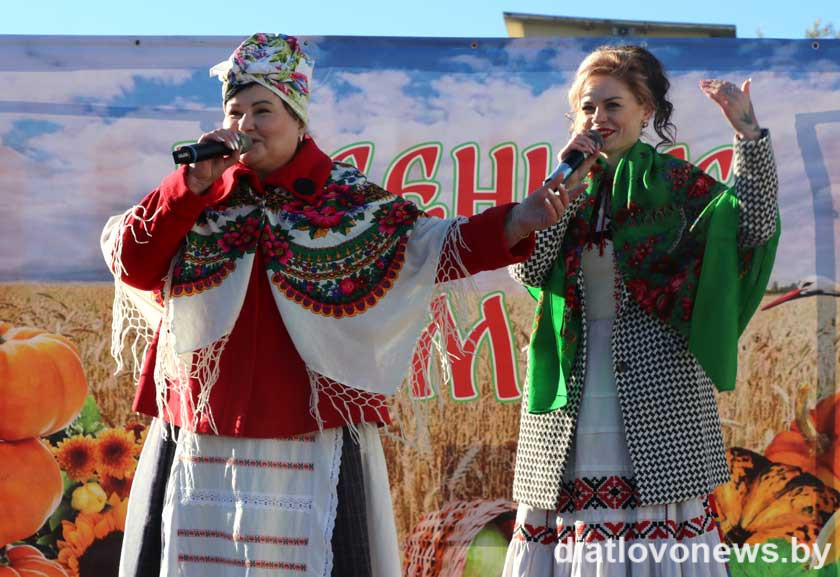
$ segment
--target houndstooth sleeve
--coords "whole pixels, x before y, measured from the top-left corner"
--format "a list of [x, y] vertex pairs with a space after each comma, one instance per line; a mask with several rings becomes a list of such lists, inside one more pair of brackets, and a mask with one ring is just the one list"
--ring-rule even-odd
[[570, 204], [558, 222], [552, 226], [536, 232], [536, 244], [531, 256], [527, 261], [508, 266], [509, 273], [513, 279], [524, 285], [538, 287], [542, 286], [546, 283], [553, 264], [559, 254], [563, 238], [569, 221], [572, 215], [578, 210], [586, 195], [581, 195]]
[[756, 246], [764, 243], [772, 237], [776, 230], [776, 217], [778, 210], [778, 178], [775, 160], [768, 130], [763, 128], [761, 137], [756, 140], [742, 140], [735, 137], [734, 150], [735, 191], [740, 201], [739, 224], [739, 245], [744, 246]]

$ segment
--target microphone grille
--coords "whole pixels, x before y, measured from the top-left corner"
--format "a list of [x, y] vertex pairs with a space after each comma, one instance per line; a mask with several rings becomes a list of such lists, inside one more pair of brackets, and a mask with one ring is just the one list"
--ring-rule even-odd
[[250, 150], [253, 143], [251, 137], [245, 133], [239, 132], [238, 136], [241, 143], [240, 150], [239, 148], [240, 153], [244, 153]]
[[598, 131], [594, 130], [589, 130], [587, 135], [594, 143], [600, 147], [603, 146], [604, 142], [602, 135]]

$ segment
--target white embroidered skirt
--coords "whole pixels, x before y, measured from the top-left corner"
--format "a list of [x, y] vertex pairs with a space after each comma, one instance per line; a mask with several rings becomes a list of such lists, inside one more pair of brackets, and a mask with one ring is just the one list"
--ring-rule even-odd
[[[343, 444], [342, 429], [330, 429], [286, 439], [249, 439], [195, 434], [181, 429], [168, 475], [162, 513], [160, 577], [190, 576], [244, 577], [264, 575], [322, 577], [344, 574], [341, 567], [333, 567], [333, 531], [336, 520], [339, 475]], [[359, 425], [363, 483], [365, 496], [373, 577], [387, 577], [400, 574], [400, 562], [384, 456], [375, 425]], [[132, 518], [133, 499], [146, 499], [149, 495], [142, 492], [130, 496], [127, 526], [143, 524], [143, 519]], [[136, 476], [144, 476], [144, 460], [142, 454]], [[153, 426], [149, 434], [160, 434], [159, 426]], [[154, 454], [146, 462], [151, 469]]]

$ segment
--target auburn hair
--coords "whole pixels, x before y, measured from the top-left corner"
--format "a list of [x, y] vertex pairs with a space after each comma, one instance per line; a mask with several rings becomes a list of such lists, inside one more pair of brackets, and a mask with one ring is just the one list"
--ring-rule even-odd
[[667, 98], [670, 83], [660, 62], [649, 50], [637, 45], [627, 45], [613, 46], [605, 45], [597, 48], [582, 61], [578, 68], [568, 96], [574, 122], [577, 126], [581, 95], [586, 82], [590, 77], [599, 75], [610, 76], [624, 82], [640, 104], [649, 105], [654, 111], [653, 128], [661, 140], [657, 145], [674, 144], [676, 137], [676, 126], [670, 121], [674, 106]]

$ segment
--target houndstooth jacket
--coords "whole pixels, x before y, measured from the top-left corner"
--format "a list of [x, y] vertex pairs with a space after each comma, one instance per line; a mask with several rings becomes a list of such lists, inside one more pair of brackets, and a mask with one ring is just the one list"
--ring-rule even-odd
[[[728, 481], [730, 477], [712, 383], [688, 349], [687, 340], [673, 329], [647, 313], [630, 297], [617, 271], [618, 303], [612, 338], [612, 355], [617, 391], [626, 433], [626, 440], [641, 503], [646, 505], [678, 502], [708, 494], [717, 486]], [[553, 510], [558, 506], [564, 471], [574, 441], [575, 425], [580, 405], [587, 351], [586, 322], [582, 322], [581, 340], [567, 385], [568, 401], [565, 407], [551, 413], [533, 414], [527, 412], [527, 403], [523, 402], [515, 467], [513, 499], [532, 507]], [[769, 134], [766, 130], [757, 141], [735, 140], [734, 160], [735, 190], [740, 201], [739, 242], [743, 247], [759, 245], [771, 238], [776, 228], [778, 178]], [[537, 245], [530, 260], [508, 268], [515, 280], [530, 286], [542, 286], [547, 280], [553, 261], [557, 258], [568, 221], [583, 201], [580, 196], [555, 226], [537, 233]], [[581, 274], [578, 283], [586, 319], [586, 300]]]

